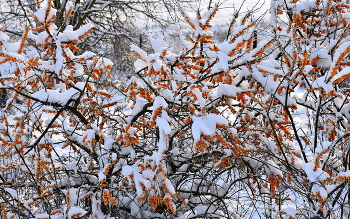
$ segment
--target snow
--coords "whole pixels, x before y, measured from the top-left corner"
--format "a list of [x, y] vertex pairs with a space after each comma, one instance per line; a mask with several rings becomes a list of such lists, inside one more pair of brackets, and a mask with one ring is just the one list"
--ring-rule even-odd
[[262, 84], [266, 92], [271, 94], [275, 93], [275, 91], [279, 88], [280, 84], [280, 82], [274, 80], [274, 76], [272, 75], [268, 75], [266, 76], [257, 69], [252, 73], [252, 76], [261, 84]]
[[327, 193], [331, 193], [334, 189], [336, 189], [338, 185], [330, 184], [328, 184], [324, 187], [326, 187], [326, 191]]
[[201, 108], [204, 108], [205, 106], [205, 102], [206, 102], [202, 95], [201, 91], [197, 88], [192, 89], [191, 91], [196, 97], [199, 103]]
[[263, 60], [260, 64], [257, 65], [257, 69], [258, 68], [264, 71], [272, 73], [276, 75], [284, 76], [285, 75], [283, 71], [279, 69], [281, 67], [279, 63], [274, 59]]
[[339, 172], [338, 176], [350, 177], [350, 170], [345, 171], [347, 172]]
[[189, 50], [191, 50], [194, 46], [194, 44], [186, 40], [185, 39], [181, 33], [180, 38], [184, 46]]
[[279, 168], [277, 164], [273, 161], [272, 160], [268, 160], [267, 162], [266, 160], [266, 165], [265, 170], [267, 174], [271, 174], [283, 177], [283, 173], [282, 172]]
[[317, 60], [316, 63], [315, 63], [317, 67], [323, 68], [327, 68], [331, 67], [332, 61], [331, 57], [326, 49], [321, 49], [314, 52], [310, 55], [310, 61], [311, 61], [316, 58], [318, 58], [318, 62]]
[[146, 179], [153, 179], [155, 176], [155, 172], [149, 169], [144, 169], [146, 170], [142, 171], [142, 176]]
[[57, 46], [56, 53], [56, 63], [55, 72], [58, 76], [63, 66], [64, 59], [62, 55], [62, 52], [61, 43], [59, 39], [56, 39], [56, 48]]
[[153, 104], [153, 112], [158, 109], [162, 107], [164, 109], [168, 108], [168, 105], [163, 97], [157, 96], [154, 101]]
[[67, 25], [67, 26], [63, 32], [64, 33], [60, 33], [59, 36], [63, 43], [64, 42], [68, 42], [76, 40], [78, 40], [78, 37], [73, 30], [73, 26], [71, 25]]
[[9, 42], [4, 41], [3, 44], [3, 45], [7, 51], [9, 53], [7, 54], [12, 54], [17, 55], [17, 52], [20, 48], [20, 42], [11, 43]]
[[[73, 88], [70, 88], [68, 91], [60, 93], [60, 92], [56, 90], [52, 90], [48, 89], [46, 90], [42, 90], [38, 91], [33, 94], [32, 93], [32, 97], [37, 99], [40, 101], [55, 104], [53, 103], [57, 103], [63, 106], [64, 105], [70, 100], [76, 100], [79, 96], [80, 91], [77, 90]], [[77, 83], [81, 83], [83, 82], [79, 82]]]
[[2, 31], [0, 29], [0, 42], [1, 40], [4, 44], [4, 42], [8, 42], [10, 39], [10, 37]]
[[65, 29], [61, 34], [60, 32], [58, 36], [62, 42], [71, 42], [79, 39], [79, 37], [83, 35], [89, 31], [89, 30], [93, 28], [92, 24], [90, 23], [89, 23], [82, 26], [78, 29], [74, 31], [72, 25], [67, 25]]
[[136, 102], [133, 109], [131, 110], [130, 115], [126, 118], [126, 122], [129, 123], [132, 121], [133, 117], [137, 115], [137, 114], [143, 110], [144, 105], [148, 103], [149, 102], [145, 99], [141, 97], [138, 97], [136, 100]]
[[281, 6], [280, 5], [280, 2], [276, 1], [271, 1], [270, 8], [270, 24], [275, 28], [277, 28], [277, 16], [276, 11], [277, 13], [277, 7]]
[[50, 218], [50, 215], [46, 213], [42, 213], [44, 214], [39, 214], [35, 215], [35, 218], [42, 219]]
[[227, 55], [236, 47], [236, 44], [230, 43], [228, 41], [224, 41], [224, 42], [217, 45], [218, 49], [222, 52]]
[[321, 198], [326, 199], [327, 199], [328, 193], [321, 185], [317, 184], [313, 184], [311, 191], [313, 194], [317, 194], [319, 193], [321, 197]]
[[160, 55], [162, 47], [166, 47], [166, 43], [164, 41], [164, 36], [162, 35], [160, 35], [156, 38], [158, 39], [154, 39], [149, 33], [147, 33], [149, 40], [150, 40], [155, 53], [159, 53]]
[[161, 54], [156, 53], [154, 54], [152, 54], [148, 55], [146, 59], [148, 64], [148, 68], [149, 72], [153, 67], [154, 71], [160, 71], [161, 69], [162, 61], [159, 59], [160, 55]]
[[295, 218], [297, 212], [295, 207], [286, 207], [282, 209], [282, 211], [288, 214], [292, 217]]
[[138, 71], [146, 67], [148, 67], [147, 61], [146, 63], [145, 61], [141, 59], [137, 59], [134, 63], [135, 70]]
[[72, 206], [69, 210], [68, 214], [69, 218], [69, 219], [73, 217], [72, 216], [77, 214], [81, 214], [80, 218], [81, 217], [83, 216], [88, 212], [86, 211], [81, 208], [76, 206]]
[[[43, 23], [45, 22], [46, 11], [48, 7], [48, 0], [44, 0], [43, 4], [42, 2], [42, 7], [34, 13], [34, 16], [36, 16], [38, 20], [38, 21]], [[47, 18], [46, 19], [48, 20], [52, 19], [52, 18], [56, 13], [57, 10], [53, 8], [50, 8], [50, 10]]]
[[156, 123], [157, 125], [164, 133], [165, 134], [167, 135], [171, 133], [171, 129], [168, 122], [165, 118], [157, 118]]
[[205, 214], [207, 212], [208, 206], [200, 205], [198, 206], [196, 206], [195, 209], [198, 215]]
[[70, 1], [67, 1], [65, 9], [66, 9], [66, 13], [67, 12], [71, 9], [73, 9], [74, 5], [74, 3], [73, 2], [69, 0]]
[[88, 23], [84, 25], [80, 27], [80, 28], [75, 31], [75, 33], [77, 36], [78, 37], [82, 36], [92, 29], [93, 27], [94, 26], [90, 23]]
[[131, 215], [137, 218], [141, 218], [141, 211], [139, 206], [133, 201], [133, 203], [132, 201], [130, 205], [131, 211]]
[[219, 63], [220, 63], [222, 68], [224, 71], [228, 71], [229, 69], [229, 67], [228, 62], [232, 60], [233, 59], [224, 53], [224, 52], [219, 51], [218, 50], [217, 55], [219, 59]]
[[78, 197], [76, 192], [76, 188], [68, 188], [70, 196], [69, 195], [70, 199], [70, 203], [73, 207], [74, 206], [78, 203]]
[[313, 88], [319, 88], [323, 89], [326, 93], [331, 93], [329, 92], [333, 91], [333, 87], [332, 83], [328, 82], [326, 82], [326, 76], [327, 78], [326, 74], [325, 76], [320, 77], [313, 82], [312, 85]]
[[160, 91], [160, 96], [161, 96], [166, 100], [172, 102], [174, 102], [174, 95], [172, 91], [168, 89], [162, 89], [164, 90]]
[[4, 190], [10, 194], [14, 199], [18, 200], [17, 191], [13, 189], [9, 188], [4, 188]]
[[174, 188], [171, 182], [168, 178], [165, 178], [164, 181], [165, 186], [171, 195], [175, 195], [175, 193], [176, 193]]
[[[105, 135], [104, 142], [104, 148], [107, 150], [111, 150], [113, 146], [114, 142], [115, 144], [115, 139], [113, 135], [107, 135], [106, 137]], [[114, 159], [113, 159], [111, 160], [116, 160]], [[113, 154], [115, 154], [114, 152]]]
[[192, 116], [192, 122], [193, 120], [192, 129], [192, 135], [194, 139], [195, 142], [199, 141], [200, 139], [201, 134], [211, 136], [215, 134], [216, 129], [216, 125], [227, 125], [227, 120], [220, 115], [212, 114], [208, 114], [207, 116], [201, 117]]
[[315, 171], [314, 172], [315, 164], [313, 163], [305, 163], [304, 166], [304, 170], [307, 175], [308, 178], [310, 182], [315, 182], [317, 181], [322, 182], [328, 178], [329, 177], [328, 173], [324, 172], [323, 170], [319, 168]]
[[235, 97], [237, 93], [240, 93], [244, 91], [240, 88], [232, 85], [224, 84], [220, 83], [217, 90], [217, 96], [220, 97], [225, 96], [223, 95], [228, 96], [230, 96]]
[[[343, 53], [345, 53], [348, 49], [349, 47], [350, 49], [350, 42], [348, 42], [350, 41], [346, 42], [340, 45], [336, 50], [333, 56], [333, 62], [329, 71], [330, 73], [333, 72], [333, 68], [334, 69], [336, 64], [338, 63], [339, 59]], [[327, 76], [330, 77], [332, 76], [330, 75]], [[328, 78], [330, 79], [332, 78]]]
[[161, 118], [157, 118], [156, 123], [159, 128], [159, 136], [158, 151], [156, 160], [156, 164], [158, 165], [162, 159], [164, 151], [167, 149], [167, 137], [171, 132], [171, 128], [168, 122], [170, 119], [165, 110], [162, 110], [162, 116]]
[[244, 157], [243, 158], [244, 161], [249, 162], [250, 166], [255, 169], [259, 169], [261, 166], [262, 168], [263, 162], [259, 161], [259, 159], [258, 158]]
[[303, 11], [304, 12], [308, 12], [315, 7], [315, 1], [302, 1], [304, 2], [300, 2], [296, 4], [287, 4], [287, 8], [291, 9], [295, 12], [299, 13]]
[[350, 73], [350, 67], [346, 67], [344, 68], [333, 77], [332, 76], [331, 82], [333, 83], [345, 76], [349, 75]]
[[138, 47], [134, 45], [132, 45], [130, 46], [131, 50], [132, 51], [140, 55], [143, 60], [146, 60], [147, 58], [147, 53]]

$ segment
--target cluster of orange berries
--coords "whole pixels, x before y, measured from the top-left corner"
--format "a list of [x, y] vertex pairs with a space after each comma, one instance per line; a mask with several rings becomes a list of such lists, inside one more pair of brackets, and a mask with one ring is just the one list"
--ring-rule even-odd
[[106, 206], [110, 203], [114, 205], [118, 204], [117, 203], [117, 201], [116, 200], [108, 190], [104, 190], [102, 195], [102, 199], [105, 206], [106, 204]]

